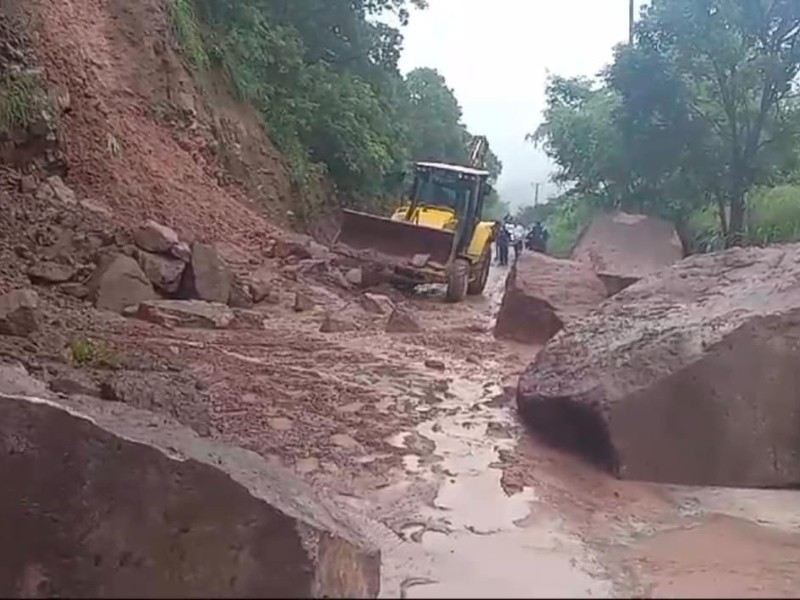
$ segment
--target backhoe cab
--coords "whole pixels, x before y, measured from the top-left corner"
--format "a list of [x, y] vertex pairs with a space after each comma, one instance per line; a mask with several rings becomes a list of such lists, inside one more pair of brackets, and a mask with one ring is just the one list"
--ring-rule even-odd
[[481, 220], [484, 201], [488, 190], [489, 171], [475, 168], [441, 163], [421, 162], [415, 165], [414, 182], [408, 198], [389, 219], [345, 209], [337, 242], [358, 250], [372, 250], [390, 259], [389, 265], [393, 280], [397, 283], [412, 286], [430, 283], [447, 284], [447, 301], [460, 302], [467, 294], [480, 295], [485, 288], [491, 264], [491, 246], [495, 231], [495, 223]]

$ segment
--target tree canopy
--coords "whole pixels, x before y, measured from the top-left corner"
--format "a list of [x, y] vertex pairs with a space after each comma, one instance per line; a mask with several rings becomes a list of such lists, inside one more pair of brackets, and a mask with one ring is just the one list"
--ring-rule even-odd
[[[425, 8], [424, 0], [189, 0], [171, 0], [175, 31], [188, 60], [197, 69], [217, 69], [226, 74], [238, 96], [260, 110], [267, 132], [288, 159], [295, 182], [301, 187], [323, 173], [333, 182], [343, 202], [357, 202], [399, 193], [405, 184], [411, 161], [427, 159], [464, 163], [471, 135], [463, 123], [461, 108], [443, 77], [433, 69], [417, 69], [404, 78], [397, 68], [403, 40], [401, 31], [375, 18], [392, 12], [402, 26], [408, 21], [410, 7]], [[491, 151], [486, 161], [496, 180], [503, 165]]]
[[659, 213], [681, 223], [697, 208], [712, 206], [729, 245], [742, 242], [747, 195], [758, 185], [781, 183], [797, 169], [798, 133], [797, 75], [800, 70], [800, 3], [795, 0], [652, 0], [636, 25], [634, 44], [617, 47], [613, 61], [598, 81], [552, 78], [548, 87], [545, 122], [532, 136], [558, 164], [557, 180], [572, 185], [571, 194], [584, 196], [598, 206], [613, 206]]

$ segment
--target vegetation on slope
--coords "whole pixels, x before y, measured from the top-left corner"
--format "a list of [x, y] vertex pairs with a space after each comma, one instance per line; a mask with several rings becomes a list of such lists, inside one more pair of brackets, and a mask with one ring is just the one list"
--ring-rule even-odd
[[[189, 63], [196, 69], [218, 69], [225, 73], [238, 96], [260, 110], [267, 132], [286, 157], [295, 183], [302, 187], [324, 174], [335, 184], [339, 197], [347, 204], [375, 204], [405, 191], [410, 161], [426, 159], [463, 163], [471, 136], [462, 121], [461, 107], [442, 76], [432, 69], [418, 69], [403, 77], [398, 68], [402, 39], [400, 31], [377, 19], [391, 13], [401, 25], [407, 23], [411, 6], [425, 8], [422, 0], [170, 0], [174, 32]], [[495, 179], [503, 167], [492, 153], [489, 163]]]
[[670, 218], [696, 242], [696, 249], [710, 249], [744, 243], [768, 243], [796, 238], [800, 226], [800, 188], [788, 186], [797, 180], [800, 133], [800, 104], [796, 96], [800, 57], [800, 4], [794, 0], [653, 0], [642, 12], [633, 44], [617, 47], [614, 60], [599, 80], [550, 78], [544, 124], [529, 137], [541, 145], [558, 166], [555, 180], [570, 187], [565, 197], [556, 203], [558, 215], [574, 210], [575, 202], [598, 208], [618, 208], [647, 212]]

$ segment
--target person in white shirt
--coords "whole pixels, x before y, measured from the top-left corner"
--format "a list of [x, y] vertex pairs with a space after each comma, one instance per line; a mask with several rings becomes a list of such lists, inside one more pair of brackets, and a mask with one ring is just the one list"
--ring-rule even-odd
[[522, 253], [524, 246], [525, 230], [523, 226], [519, 224], [513, 224], [512, 227], [512, 241], [514, 249], [514, 260], [516, 261]]

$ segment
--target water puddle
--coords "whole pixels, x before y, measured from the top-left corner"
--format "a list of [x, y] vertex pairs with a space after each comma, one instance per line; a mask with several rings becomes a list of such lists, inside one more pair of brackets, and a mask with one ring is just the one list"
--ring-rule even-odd
[[488, 402], [501, 391], [496, 387], [457, 379], [449, 386], [452, 397], [442, 403], [445, 415], [424, 423], [414, 430], [397, 434], [388, 441], [395, 448], [409, 448], [413, 439], [426, 439], [435, 445], [433, 458], [410, 453], [403, 458], [407, 476], [436, 482], [437, 490], [433, 502], [419, 507], [397, 531], [405, 542], [384, 551], [384, 580], [381, 597], [428, 598], [544, 597], [609, 596], [611, 585], [590, 573], [592, 565], [579, 541], [559, 531], [558, 523], [537, 518], [532, 509], [537, 499], [534, 489], [527, 488], [513, 496], [506, 495], [501, 486], [502, 471], [498, 468], [499, 450], [514, 448], [514, 438], [488, 435], [492, 428], [508, 428], [510, 418], [507, 409], [490, 407]]

